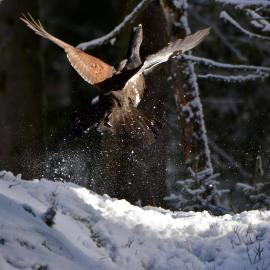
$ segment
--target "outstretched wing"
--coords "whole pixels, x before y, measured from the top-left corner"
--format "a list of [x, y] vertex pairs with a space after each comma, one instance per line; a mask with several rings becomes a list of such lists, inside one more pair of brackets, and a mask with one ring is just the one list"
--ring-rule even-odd
[[122, 90], [128, 98], [129, 101], [133, 107], [137, 107], [139, 103], [143, 97], [145, 86], [144, 74], [151, 70], [158, 65], [162, 63], [166, 62], [175, 55], [178, 55], [197, 46], [200, 42], [204, 40], [209, 33], [210, 28], [206, 28], [186, 37], [183, 39], [179, 39], [171, 43], [166, 47], [154, 54], [148, 56], [145, 61], [143, 65], [136, 74], [131, 77], [127, 82]]
[[65, 50], [68, 59], [70, 63], [73, 67], [84, 80], [93, 85], [101, 82], [113, 76], [114, 72], [114, 68], [101, 60], [84, 52], [79, 49], [72, 46], [48, 33], [39, 21], [36, 22], [30, 14], [28, 14], [28, 17], [24, 15], [21, 19], [24, 23], [38, 35], [50, 40]]
[[195, 47], [199, 44], [206, 38], [210, 31], [210, 28], [205, 28], [207, 29], [200, 30], [193, 34], [185, 37], [184, 39], [179, 39], [175, 41], [168, 44], [168, 46], [167, 46], [156, 53], [148, 56], [145, 61], [142, 68], [143, 71], [146, 72], [151, 69], [158, 65], [167, 61], [172, 57], [183, 53]]

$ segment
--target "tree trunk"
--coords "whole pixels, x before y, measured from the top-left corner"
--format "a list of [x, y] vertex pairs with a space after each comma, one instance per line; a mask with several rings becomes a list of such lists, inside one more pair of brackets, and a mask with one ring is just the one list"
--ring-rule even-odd
[[[196, 75], [193, 63], [189, 62], [177, 62], [174, 72], [178, 75], [175, 79], [176, 92], [175, 93], [177, 105], [179, 106], [181, 117], [181, 141], [185, 163], [196, 175], [199, 180], [205, 179], [212, 175], [213, 171], [208, 144], [203, 112]], [[183, 0], [180, 6], [173, 6], [177, 27], [176, 31], [181, 33], [183, 37], [191, 33], [188, 23], [187, 12], [187, 1]]]

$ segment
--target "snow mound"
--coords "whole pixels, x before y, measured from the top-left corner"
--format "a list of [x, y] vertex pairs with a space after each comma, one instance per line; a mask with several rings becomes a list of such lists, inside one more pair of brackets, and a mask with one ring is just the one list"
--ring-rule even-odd
[[0, 173], [0, 270], [22, 269], [57, 270], [63, 269], [67, 270], [126, 269], [132, 270], [149, 269], [153, 270], [196, 269], [223, 269], [269, 269], [270, 261], [270, 211], [252, 211], [234, 215], [226, 215], [218, 217], [212, 216], [207, 212], [172, 212], [159, 208], [147, 207], [141, 208], [130, 204], [126, 201], [113, 199], [107, 196], [100, 196], [75, 184], [54, 182], [43, 179], [30, 181], [24, 181], [20, 177], [4, 171]]

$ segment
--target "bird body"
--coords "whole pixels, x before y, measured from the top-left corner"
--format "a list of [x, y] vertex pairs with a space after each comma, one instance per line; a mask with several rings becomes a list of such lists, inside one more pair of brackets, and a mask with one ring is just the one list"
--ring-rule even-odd
[[158, 132], [160, 126], [158, 122], [145, 116], [137, 107], [144, 95], [145, 89], [145, 74], [152, 71], [156, 66], [167, 61], [174, 56], [180, 54], [197, 46], [209, 33], [209, 28], [201, 30], [183, 39], [179, 39], [170, 43], [166, 47], [154, 54], [147, 56], [142, 64], [140, 57], [139, 50], [143, 39], [142, 32], [142, 26], [140, 25], [134, 29], [130, 48], [128, 58], [121, 61], [120, 65], [116, 68], [93, 56], [88, 54], [77, 48], [59, 39], [47, 32], [39, 21], [35, 21], [29, 13], [27, 17], [25, 16], [20, 19], [38, 35], [50, 40], [57, 45], [63, 48], [71, 65], [86, 82], [97, 87], [100, 91], [99, 103], [102, 116], [97, 125], [97, 129], [102, 132], [108, 131], [114, 134], [118, 134], [123, 135], [132, 139], [141, 139], [152, 143]]

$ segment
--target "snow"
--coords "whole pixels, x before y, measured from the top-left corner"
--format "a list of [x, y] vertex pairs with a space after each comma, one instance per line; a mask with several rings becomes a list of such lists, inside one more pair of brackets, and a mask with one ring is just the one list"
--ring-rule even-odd
[[[206, 212], [173, 212], [159, 208], [134, 206], [123, 200], [113, 199], [105, 195], [100, 196], [91, 191], [71, 183], [53, 182], [45, 179], [29, 181], [23, 181], [21, 177], [2, 171], [0, 177], [0, 270], [27, 269], [63, 269], [67, 270], [124, 269], [134, 270], [147, 269], [171, 270], [178, 269], [220, 269], [224, 270], [241, 269], [266, 269], [270, 261], [269, 252], [270, 230], [270, 211], [251, 211], [233, 215], [213, 216]], [[51, 207], [55, 207], [56, 213], [53, 226], [49, 227], [43, 220], [44, 213]]]

